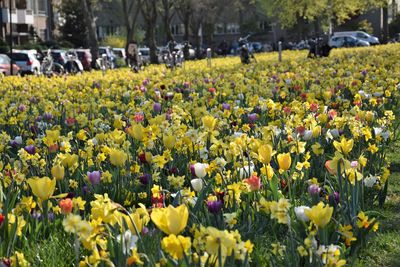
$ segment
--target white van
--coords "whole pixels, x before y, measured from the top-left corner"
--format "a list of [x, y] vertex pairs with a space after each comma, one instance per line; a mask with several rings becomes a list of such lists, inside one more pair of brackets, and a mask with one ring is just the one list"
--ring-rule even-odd
[[371, 45], [375, 45], [380, 44], [379, 39], [376, 37], [368, 34], [362, 31], [344, 31], [342, 32], [336, 32], [335, 31], [334, 36], [353, 36], [360, 40], [365, 41], [371, 44]]

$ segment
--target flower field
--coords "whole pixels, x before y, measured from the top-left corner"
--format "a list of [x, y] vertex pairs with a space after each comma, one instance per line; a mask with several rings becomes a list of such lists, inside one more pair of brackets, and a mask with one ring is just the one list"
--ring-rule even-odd
[[[67, 77], [13, 77], [1, 78], [0, 127], [0, 266], [338, 266], [351, 265], [380, 226], [380, 214], [374, 210], [385, 203], [390, 175], [387, 153], [397, 136], [400, 81], [400, 45], [388, 45], [369, 48], [334, 50], [329, 58], [309, 60], [304, 52], [284, 52], [283, 62], [277, 62], [277, 53], [259, 54], [258, 63], [242, 66], [238, 57], [213, 60], [211, 70], [204, 61], [188, 62], [183, 69], [168, 71], [162, 66], [150, 66], [138, 75], [125, 69], [106, 72], [104, 76], [99, 72]], [[34, 246], [48, 246], [47, 253], [30, 254]]]

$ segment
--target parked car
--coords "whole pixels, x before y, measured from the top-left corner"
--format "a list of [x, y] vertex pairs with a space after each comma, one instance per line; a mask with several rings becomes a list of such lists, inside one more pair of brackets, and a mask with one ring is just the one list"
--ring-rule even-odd
[[332, 36], [328, 43], [331, 48], [350, 47], [354, 47], [367, 46], [371, 45], [367, 42], [356, 38], [357, 37], [351, 36]]
[[59, 50], [51, 50], [51, 55], [54, 61], [54, 62], [58, 63], [63, 66], [66, 64], [67, 60], [67, 58], [66, 51], [57, 49]]
[[22, 75], [27, 74], [36, 74], [34, 75], [40, 74], [41, 64], [37, 58], [36, 56], [37, 52], [34, 50], [13, 50], [13, 52], [9, 54], [9, 56], [15, 63], [20, 69]]
[[[0, 73], [2, 73], [4, 75], [11, 75], [11, 71], [10, 64], [11, 59], [6, 55], [4, 54], [0, 54]], [[19, 75], [20, 73], [20, 69], [17, 65], [13, 63], [12, 66], [13, 71], [13, 75]]]
[[393, 38], [388, 41], [390, 43], [396, 43], [400, 42], [400, 33], [396, 33], [393, 37]]
[[253, 53], [255, 53], [264, 52], [264, 48], [261, 42], [251, 42], [250, 41], [249, 46]]
[[112, 49], [115, 56], [117, 57], [125, 60], [126, 58], [126, 52], [124, 48], [114, 48]]
[[117, 66], [125, 66], [127, 62], [126, 59], [126, 53], [125, 48], [112, 48], [113, 52], [116, 58]]
[[91, 70], [92, 59], [92, 55], [89, 49], [77, 49], [74, 51], [76, 51], [78, 58], [81, 62], [83, 66], [84, 70], [89, 71]]
[[372, 45], [375, 45], [380, 44], [379, 39], [376, 37], [362, 31], [345, 31], [341, 32], [335, 32], [333, 36], [352, 36], [360, 40], [367, 42]]
[[110, 68], [113, 69], [117, 66], [116, 61], [116, 57], [111, 47], [99, 47], [99, 56], [102, 57], [102, 55], [106, 55], [107, 59], [110, 63]]
[[143, 48], [139, 48], [139, 51], [141, 54], [143, 64], [146, 65], [150, 64], [150, 49], [146, 47], [141, 47]]

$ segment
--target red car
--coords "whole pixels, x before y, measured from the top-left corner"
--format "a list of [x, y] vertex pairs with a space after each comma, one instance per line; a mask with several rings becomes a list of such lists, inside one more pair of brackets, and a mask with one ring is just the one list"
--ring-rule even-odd
[[[10, 63], [11, 59], [6, 55], [4, 54], [0, 54], [0, 73], [2, 73], [4, 75], [11, 75], [10, 67]], [[12, 64], [13, 68], [13, 75], [20, 75], [20, 69], [16, 64]]]

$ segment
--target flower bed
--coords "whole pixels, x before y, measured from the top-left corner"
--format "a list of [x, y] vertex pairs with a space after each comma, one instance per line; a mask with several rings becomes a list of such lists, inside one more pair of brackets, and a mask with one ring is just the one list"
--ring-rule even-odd
[[73, 246], [76, 266], [113, 265], [117, 266], [149, 264], [198, 266], [247, 265], [341, 266], [352, 262], [369, 237], [379, 228], [378, 214], [373, 212], [374, 205], [384, 205], [389, 175], [389, 164], [385, 159], [385, 153], [397, 128], [394, 121], [398, 105], [400, 64], [397, 59], [400, 54], [398, 44], [371, 48], [335, 50], [330, 58], [307, 60], [302, 52], [284, 52], [284, 62], [278, 64], [276, 54], [259, 55], [257, 64], [242, 66], [237, 58], [214, 60], [212, 69], [207, 68], [204, 61], [186, 63], [185, 68], [170, 72], [160, 66], [151, 67], [138, 74], [123, 70], [63, 78], [3, 78], [0, 120], [1, 181], [0, 185], [0, 254], [5, 265], [26, 266], [33, 260], [23, 255], [29, 240], [39, 243], [57, 232], [64, 232], [65, 242]]

